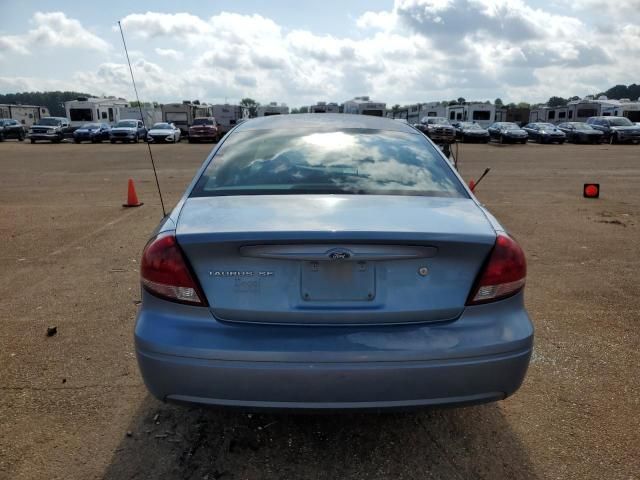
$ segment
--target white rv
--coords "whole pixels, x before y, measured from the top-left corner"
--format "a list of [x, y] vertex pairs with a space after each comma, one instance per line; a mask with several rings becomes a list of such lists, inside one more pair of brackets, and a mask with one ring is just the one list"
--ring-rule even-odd
[[481, 127], [486, 128], [495, 122], [495, 105], [478, 102], [473, 102], [460, 105], [452, 105], [447, 107], [447, 113], [446, 118], [448, 118], [450, 122], [461, 122], [463, 121], [474, 122], [480, 125]]
[[176, 127], [180, 128], [182, 135], [187, 136], [189, 128], [193, 123], [194, 118], [201, 117], [208, 117], [212, 116], [212, 106], [205, 104], [193, 103], [188, 101], [184, 101], [181, 103], [162, 104], [162, 121], [169, 123], [173, 123]]
[[249, 118], [249, 109], [239, 105], [217, 104], [212, 106], [212, 114], [219, 126], [219, 129], [222, 134], [225, 134], [241, 120], [245, 120]]
[[634, 103], [628, 99], [617, 100], [609, 99], [605, 96], [601, 96], [596, 99], [592, 96], [587, 96], [582, 99], [569, 101], [566, 106], [554, 107], [542, 106], [531, 111], [529, 119], [530, 122], [541, 122], [560, 123], [568, 121], [579, 122], [586, 122], [588, 118], [596, 116], [624, 116], [629, 118], [632, 122], [636, 121], [640, 121], [640, 101]]
[[0, 119], [15, 119], [27, 128], [29, 128], [41, 118], [50, 116], [48, 108], [40, 106], [4, 104], [0, 104]]
[[415, 117], [415, 121], [413, 121], [414, 117], [410, 110], [410, 117], [409, 119], [410, 123], [419, 123], [423, 117], [446, 117], [446, 105], [441, 102], [429, 102], [429, 103], [420, 104], [420, 108], [417, 117]]
[[113, 124], [120, 120], [117, 113], [119, 108], [128, 106], [128, 102], [125, 99], [113, 97], [80, 97], [75, 100], [65, 102], [66, 117], [70, 119], [72, 127], [79, 127], [84, 124], [90, 122], [96, 122]]
[[267, 105], [261, 105], [257, 107], [257, 116], [259, 117], [284, 114], [289, 114], [289, 107], [284, 104], [280, 104], [279, 106], [277, 102], [272, 102]]
[[339, 113], [339, 108], [338, 104], [333, 102], [329, 103], [325, 102], [318, 102], [317, 104], [309, 107], [309, 113]]
[[369, 96], [361, 96], [344, 102], [343, 111], [346, 114], [358, 114], [376, 116], [385, 116], [386, 107], [385, 103], [371, 101]]
[[637, 101], [632, 101], [629, 99], [620, 99], [619, 101], [611, 99], [610, 104], [602, 106], [602, 116], [619, 116], [628, 118], [632, 122], [636, 123], [640, 122], [640, 99]]
[[[142, 120], [147, 128], [148, 129], [156, 123], [162, 122], [162, 111], [159, 107], [155, 107], [144, 103], [142, 107], [120, 107], [117, 112], [117, 117], [120, 119], [131, 119]], [[142, 116], [139, 114], [142, 109]]]

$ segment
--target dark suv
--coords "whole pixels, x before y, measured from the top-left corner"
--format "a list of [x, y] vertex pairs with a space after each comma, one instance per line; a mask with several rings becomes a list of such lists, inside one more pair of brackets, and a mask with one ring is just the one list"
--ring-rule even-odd
[[591, 117], [587, 120], [587, 124], [591, 125], [595, 129], [603, 132], [604, 140], [610, 143], [631, 143], [636, 144], [640, 143], [640, 127], [632, 122], [627, 117], [603, 116], [598, 117]]
[[19, 140], [19, 141], [23, 141], [26, 135], [24, 127], [21, 123], [16, 120], [10, 119], [0, 119], [0, 142], [10, 138], [15, 138]]

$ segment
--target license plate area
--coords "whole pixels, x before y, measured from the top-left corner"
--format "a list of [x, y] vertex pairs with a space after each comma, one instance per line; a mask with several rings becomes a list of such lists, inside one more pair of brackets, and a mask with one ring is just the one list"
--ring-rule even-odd
[[375, 263], [364, 261], [310, 261], [302, 262], [301, 283], [301, 295], [303, 300], [308, 301], [372, 301], [375, 297]]

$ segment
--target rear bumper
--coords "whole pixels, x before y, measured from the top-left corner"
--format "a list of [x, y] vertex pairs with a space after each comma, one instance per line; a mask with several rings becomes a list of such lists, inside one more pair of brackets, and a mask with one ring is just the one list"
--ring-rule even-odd
[[470, 307], [455, 321], [437, 324], [416, 324], [373, 326], [285, 326], [227, 323], [216, 320], [207, 308], [173, 304], [144, 293], [135, 331], [135, 343], [139, 367], [148, 390], [159, 400], [254, 409], [387, 409], [479, 403], [498, 400], [509, 396], [519, 388], [525, 376], [533, 346], [533, 327], [523, 307], [522, 293], [497, 303]]
[[209, 360], [161, 355], [138, 350], [137, 355], [140, 368], [146, 384], [151, 393], [161, 400], [193, 404], [236, 407], [251, 409], [331, 410], [368, 409], [398, 409], [433, 406], [467, 405], [501, 400], [515, 392], [521, 385], [528, 367], [531, 349], [490, 356], [419, 362], [292, 363], [284, 362], [248, 362]]

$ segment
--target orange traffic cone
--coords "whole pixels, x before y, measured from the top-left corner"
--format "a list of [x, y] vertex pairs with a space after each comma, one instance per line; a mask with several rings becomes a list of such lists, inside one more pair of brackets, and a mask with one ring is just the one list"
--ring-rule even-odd
[[133, 179], [130, 178], [128, 181], [128, 188], [127, 203], [122, 205], [125, 207], [137, 207], [143, 205], [143, 203], [139, 201], [136, 193]]

